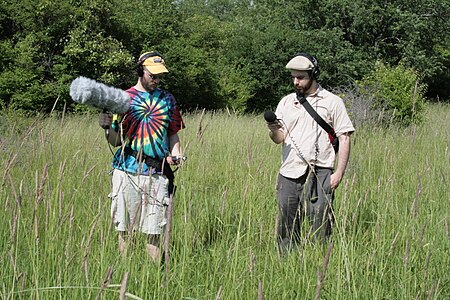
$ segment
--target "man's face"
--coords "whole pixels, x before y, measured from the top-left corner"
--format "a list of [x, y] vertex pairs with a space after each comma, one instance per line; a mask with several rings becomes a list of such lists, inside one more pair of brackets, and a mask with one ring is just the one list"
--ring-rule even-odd
[[146, 91], [153, 91], [157, 87], [160, 82], [162, 77], [161, 76], [160, 74], [151, 74], [146, 70], [145, 69], [144, 74], [141, 78], [141, 83], [143, 87], [144, 87]]
[[308, 71], [292, 70], [291, 72], [291, 76], [293, 83], [295, 89], [297, 93], [302, 94], [306, 94], [312, 91], [309, 91], [312, 85], [313, 81], [310, 77], [310, 76]]

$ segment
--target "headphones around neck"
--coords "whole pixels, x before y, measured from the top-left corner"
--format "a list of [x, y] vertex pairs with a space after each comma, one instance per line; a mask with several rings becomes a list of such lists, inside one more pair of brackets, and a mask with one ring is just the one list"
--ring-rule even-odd
[[313, 64], [313, 68], [311, 71], [311, 78], [314, 79], [318, 79], [319, 75], [320, 75], [320, 71], [317, 60], [315, 57], [307, 53], [303, 52], [299, 52], [294, 55], [294, 57], [297, 56], [301, 56], [307, 58]]
[[158, 56], [162, 58], [161, 54], [155, 51], [153, 51], [143, 55], [138, 61], [136, 65], [136, 71], [138, 76], [140, 77], [144, 76], [144, 69], [142, 64], [148, 59], [148, 58]]

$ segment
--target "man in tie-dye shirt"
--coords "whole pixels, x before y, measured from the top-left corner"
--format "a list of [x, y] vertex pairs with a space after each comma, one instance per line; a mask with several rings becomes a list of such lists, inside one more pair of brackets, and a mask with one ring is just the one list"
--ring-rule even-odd
[[122, 115], [113, 115], [106, 113], [101, 113], [99, 117], [99, 125], [106, 129], [108, 142], [114, 146], [120, 146], [115, 153], [113, 163], [112, 192], [110, 196], [112, 200], [111, 212], [113, 224], [119, 233], [119, 249], [122, 253], [126, 250], [127, 241], [126, 237], [136, 230], [148, 235], [146, 247], [150, 258], [156, 261], [160, 260], [160, 238], [165, 221], [165, 211], [170, 195], [173, 191], [173, 173], [170, 167], [179, 163], [182, 156], [178, 131], [185, 127], [175, 99], [172, 94], [158, 87], [162, 76], [168, 72], [161, 54], [155, 52], [146, 52], [140, 56], [136, 66], [138, 80], [136, 85], [127, 90], [130, 97], [130, 109]]

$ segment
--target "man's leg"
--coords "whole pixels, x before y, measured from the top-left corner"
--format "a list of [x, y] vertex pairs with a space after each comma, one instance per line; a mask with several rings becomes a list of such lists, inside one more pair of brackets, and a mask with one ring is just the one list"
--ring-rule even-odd
[[154, 234], [149, 234], [147, 240], [146, 248], [149, 256], [154, 262], [159, 262], [161, 259], [160, 240], [160, 235]]
[[279, 174], [277, 182], [277, 195], [280, 217], [278, 229], [278, 245], [281, 251], [288, 251], [292, 246], [292, 244], [298, 242], [300, 238], [300, 230], [301, 216], [299, 213], [300, 206], [298, 192], [299, 179], [296, 180], [287, 178]]
[[326, 241], [331, 235], [332, 222], [334, 222], [333, 209], [334, 192], [331, 190], [330, 181], [330, 177], [332, 173], [332, 169], [322, 168], [316, 168], [316, 175], [310, 174], [315, 178], [311, 178], [311, 189], [310, 200], [306, 202], [307, 213], [311, 223], [311, 231], [314, 239], [320, 238], [322, 241]]
[[164, 215], [165, 215], [166, 206], [168, 202], [168, 186], [169, 182], [166, 176], [155, 174], [146, 180], [149, 180], [142, 186], [145, 192], [142, 195], [142, 211], [140, 223], [140, 227], [141, 231], [147, 234], [147, 238], [146, 249], [149, 256], [153, 261], [157, 262], [161, 261], [160, 238], [162, 230], [166, 222]]
[[119, 251], [122, 255], [126, 254], [127, 245], [129, 242], [127, 241], [129, 221], [129, 216], [127, 208], [128, 204], [127, 205], [128, 196], [125, 190], [125, 186], [127, 186], [128, 182], [126, 174], [122, 171], [115, 169], [113, 173], [112, 182], [112, 193], [108, 196], [111, 197], [111, 212], [112, 224], [115, 228], [118, 233], [118, 247]]
[[119, 231], [118, 234], [118, 242], [119, 252], [123, 255], [127, 254], [126, 253], [127, 247], [127, 239], [126, 241], [127, 232], [123, 231]]

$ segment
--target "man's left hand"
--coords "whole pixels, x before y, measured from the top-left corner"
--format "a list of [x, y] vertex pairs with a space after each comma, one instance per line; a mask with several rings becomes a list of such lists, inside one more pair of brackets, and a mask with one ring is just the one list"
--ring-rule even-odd
[[182, 162], [183, 161], [182, 156], [168, 156], [166, 159], [168, 164], [173, 165], [180, 165]]
[[335, 190], [339, 185], [342, 179], [342, 177], [341, 175], [337, 173], [332, 173], [330, 177], [330, 185], [332, 190]]

